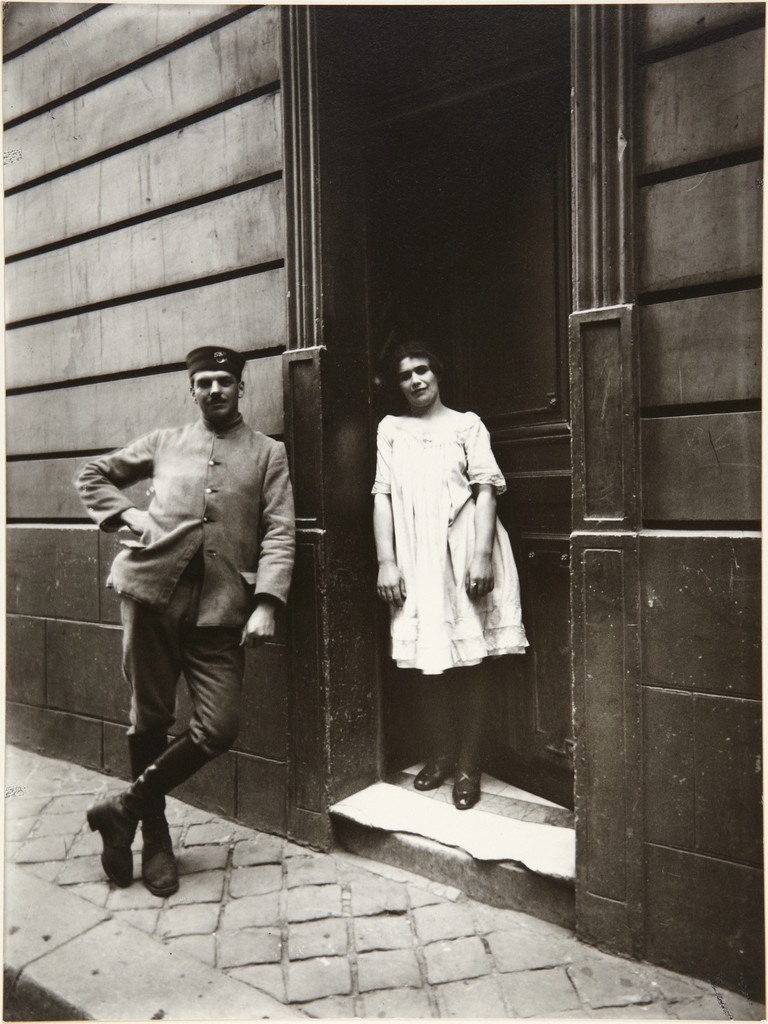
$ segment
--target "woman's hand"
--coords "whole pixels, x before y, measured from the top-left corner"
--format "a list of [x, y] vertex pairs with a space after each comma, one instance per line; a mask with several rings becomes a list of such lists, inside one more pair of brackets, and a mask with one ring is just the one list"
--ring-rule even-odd
[[474, 600], [484, 596], [494, 589], [494, 579], [491, 558], [491, 554], [476, 554], [471, 561], [465, 580], [465, 586], [468, 596]]
[[380, 563], [377, 584], [377, 593], [379, 597], [391, 606], [401, 607], [406, 597], [406, 583], [396, 563], [392, 561], [385, 561]]

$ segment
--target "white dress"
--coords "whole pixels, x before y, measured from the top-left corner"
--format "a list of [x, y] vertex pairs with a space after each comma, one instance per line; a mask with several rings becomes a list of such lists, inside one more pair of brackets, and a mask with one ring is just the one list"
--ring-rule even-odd
[[406, 584], [407, 595], [403, 607], [391, 609], [392, 656], [400, 668], [415, 668], [426, 674], [439, 674], [452, 667], [476, 665], [486, 657], [523, 652], [528, 645], [522, 621], [518, 574], [507, 533], [497, 519], [492, 559], [495, 588], [481, 599], [470, 600], [465, 588], [465, 576], [474, 552], [475, 528], [475, 507], [472, 484], [491, 484], [499, 495], [507, 489], [504, 479], [492, 453], [489, 433], [478, 416], [469, 412], [433, 424], [425, 434], [409, 428], [411, 417], [386, 416], [378, 427], [376, 480], [371, 493], [390, 494], [394, 523], [395, 557]]

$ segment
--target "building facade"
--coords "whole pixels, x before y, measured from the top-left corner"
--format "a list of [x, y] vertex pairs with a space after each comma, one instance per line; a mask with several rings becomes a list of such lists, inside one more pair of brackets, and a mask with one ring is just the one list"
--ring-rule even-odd
[[120, 675], [119, 606], [104, 583], [117, 542], [87, 522], [70, 481], [81, 461], [153, 429], [192, 419], [182, 357], [193, 346], [218, 340], [248, 354], [244, 415], [254, 426], [288, 442], [297, 501], [298, 556], [290, 606], [277, 641], [249, 654], [242, 732], [235, 748], [190, 783], [184, 795], [250, 825], [325, 849], [333, 843], [331, 805], [416, 759], [418, 724], [408, 683], [387, 664], [383, 615], [375, 600], [370, 498], [376, 421], [386, 408], [374, 382], [383, 350], [402, 334], [417, 332], [446, 357], [448, 400], [484, 416], [511, 492], [499, 505], [519, 559], [531, 651], [512, 666], [500, 666], [491, 753], [493, 772], [576, 810], [575, 926], [587, 940], [760, 996], [762, 976], [759, 362], [760, 358], [764, 9], [759, 3], [395, 8], [100, 5], [11, 2], [4, 11], [8, 585], [8, 740], [124, 776], [127, 691]]

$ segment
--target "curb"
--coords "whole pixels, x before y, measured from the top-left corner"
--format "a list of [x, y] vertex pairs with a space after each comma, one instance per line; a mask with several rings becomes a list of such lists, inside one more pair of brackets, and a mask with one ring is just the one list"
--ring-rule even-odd
[[271, 997], [188, 956], [170, 950], [140, 930], [117, 921], [107, 912], [14, 865], [8, 865], [5, 876], [4, 1020], [147, 1020], [168, 1018], [180, 1020], [217, 1020], [226, 1005], [228, 1019], [299, 1019], [308, 1016], [301, 1010], [286, 1006]]

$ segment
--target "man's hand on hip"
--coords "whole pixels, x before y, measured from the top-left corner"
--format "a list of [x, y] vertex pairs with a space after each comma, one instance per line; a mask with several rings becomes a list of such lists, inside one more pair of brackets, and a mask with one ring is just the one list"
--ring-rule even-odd
[[133, 534], [140, 537], [144, 532], [146, 528], [148, 517], [148, 512], [134, 507], [126, 510], [121, 513], [121, 519]]
[[260, 600], [256, 608], [249, 618], [243, 629], [241, 640], [241, 645], [252, 647], [258, 646], [275, 635], [275, 606], [271, 600]]

